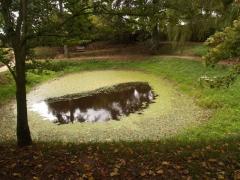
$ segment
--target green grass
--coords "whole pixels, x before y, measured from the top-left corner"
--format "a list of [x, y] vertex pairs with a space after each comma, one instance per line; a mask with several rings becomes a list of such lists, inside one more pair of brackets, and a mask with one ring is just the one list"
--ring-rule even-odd
[[197, 56], [201, 57], [205, 55], [208, 51], [208, 47], [206, 46], [202, 43], [187, 43], [179, 47], [175, 47], [171, 44], [169, 43], [165, 43], [167, 44], [162, 44], [160, 48], [156, 53], [158, 54], [171, 55], [175, 55], [192, 56]]
[[15, 85], [11, 76], [10, 73], [0, 73], [0, 104], [2, 104], [7, 100], [12, 97], [15, 93]]
[[[123, 169], [120, 168], [120, 175], [126, 173], [131, 177], [135, 177], [135, 172], [138, 174], [143, 171], [148, 173], [150, 169], [155, 172], [160, 168], [164, 170], [164, 174], [166, 178], [172, 177], [183, 178], [181, 170], [176, 170], [176, 164], [188, 170], [188, 174], [195, 179], [220, 178], [219, 173], [228, 179], [233, 179], [234, 171], [240, 168], [239, 163], [240, 158], [239, 154], [240, 143], [239, 139], [240, 123], [240, 78], [229, 89], [212, 89], [200, 87], [198, 80], [200, 76], [205, 75], [215, 76], [228, 73], [228, 68], [224, 66], [219, 66], [214, 69], [210, 68], [206, 68], [199, 62], [184, 60], [173, 58], [159, 58], [155, 57], [144, 61], [96, 61], [70, 62], [58, 62], [57, 64], [66, 68], [61, 72], [57, 72], [46, 71], [42, 74], [28, 73], [28, 91], [36, 85], [49, 79], [69, 73], [90, 70], [125, 69], [145, 71], [155, 75], [166, 79], [175, 86], [179, 91], [192, 97], [198, 105], [206, 109], [210, 109], [214, 112], [208, 121], [197, 127], [185, 130], [183, 133], [166, 140], [157, 141], [135, 142], [130, 142], [86, 143], [78, 145], [74, 144], [62, 144], [62, 142], [38, 142], [38, 146], [28, 150], [20, 151], [17, 149], [8, 150], [8, 148], [2, 148], [1, 159], [5, 162], [11, 162], [8, 158], [17, 159], [22, 162], [27, 161], [30, 154], [34, 154], [35, 160], [31, 161], [32, 165], [24, 168], [4, 166], [2, 171], [6, 172], [6, 177], [12, 177], [12, 171], [22, 173], [26, 177], [39, 176], [44, 169], [37, 169], [40, 163], [46, 168], [50, 164], [57, 169], [59, 167], [66, 167], [65, 171], [55, 170], [49, 170], [48, 175], [53, 175], [55, 177], [64, 176], [80, 171], [75, 168], [86, 164], [91, 166], [91, 163], [96, 164], [102, 168], [110, 167], [106, 172], [109, 175], [119, 159], [124, 159], [127, 163]], [[0, 97], [2, 102], [6, 102], [10, 97], [14, 97], [15, 88], [12, 81], [1, 83], [0, 88]], [[92, 175], [96, 177], [100, 177], [105, 178], [97, 168], [91, 167]], [[86, 175], [89, 172], [84, 166], [81, 168]], [[165, 161], [171, 164], [167, 166], [161, 165]], [[88, 158], [94, 156], [91, 160], [89, 164]], [[154, 177], [147, 173], [146, 177]], [[204, 162], [208, 167], [203, 167]], [[69, 166], [69, 162], [74, 163]], [[52, 164], [53, 161], [58, 165]], [[139, 174], [138, 178], [142, 178]], [[4, 77], [9, 75], [5, 74]]]
[[[15, 83], [9, 72], [3, 72], [5, 73], [0, 73], [0, 105], [3, 105], [7, 101], [11, 99], [15, 96], [16, 88]], [[27, 91], [29, 91], [33, 86], [38, 84], [42, 82], [55, 77], [61, 73], [57, 73], [50, 71], [46, 71], [46, 72], [42, 74], [28, 73], [27, 84]], [[2, 77], [2, 82], [1, 80]]]
[[[145, 71], [162, 77], [167, 79], [176, 85], [179, 90], [195, 98], [196, 103], [202, 107], [213, 109], [214, 113], [209, 121], [202, 126], [192, 129], [185, 131], [187, 132], [176, 138], [184, 140], [185, 141], [194, 140], [200, 140], [204, 141], [209, 140], [213, 140], [221, 138], [236, 136], [240, 130], [240, 101], [239, 103], [240, 95], [240, 80], [237, 80], [235, 84], [228, 89], [212, 89], [200, 87], [198, 80], [201, 75], [222, 75], [228, 73], [228, 69], [222, 65], [214, 69], [210, 68], [205, 68], [201, 63], [187, 60], [186, 61], [170, 58], [160, 58], [155, 57], [145, 61], [98, 61], [68, 62], [58, 62], [58, 65], [66, 67], [62, 72], [57, 72], [46, 71], [45, 73], [41, 74], [28, 73], [28, 90], [35, 85], [52, 78], [68, 73], [88, 70], [117, 69], [133, 69]], [[0, 85], [0, 97], [2, 102], [14, 96], [15, 88], [12, 81], [9, 83]]]
[[197, 56], [202, 56], [206, 55], [208, 51], [208, 47], [204, 45], [195, 45], [197, 46], [193, 46], [192, 49], [190, 47], [190, 51], [191, 49], [193, 53], [193, 54]]

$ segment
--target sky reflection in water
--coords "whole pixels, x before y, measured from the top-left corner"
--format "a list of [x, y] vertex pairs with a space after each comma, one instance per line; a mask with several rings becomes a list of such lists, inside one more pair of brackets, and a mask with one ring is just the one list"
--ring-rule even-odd
[[31, 110], [39, 113], [43, 118], [51, 121], [58, 124], [64, 124], [78, 122], [103, 122], [111, 120], [120, 120], [121, 117], [126, 116], [132, 113], [140, 113], [144, 109], [148, 107], [150, 103], [153, 103], [155, 97], [154, 93], [149, 85], [142, 85], [131, 86], [131, 88], [122, 89], [122, 90], [118, 92], [106, 93], [101, 93], [83, 97], [65, 100], [61, 100], [53, 102], [44, 101], [37, 103], [32, 106]]

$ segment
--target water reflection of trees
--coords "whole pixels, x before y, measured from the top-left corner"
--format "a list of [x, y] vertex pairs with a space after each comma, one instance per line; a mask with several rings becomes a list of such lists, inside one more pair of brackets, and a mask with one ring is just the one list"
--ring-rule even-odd
[[71, 123], [76, 122], [98, 122], [107, 121], [111, 119], [119, 120], [121, 116], [127, 116], [132, 113], [139, 111], [138, 112], [148, 107], [150, 103], [155, 99], [154, 94], [151, 89], [152, 88], [147, 87], [147, 88], [134, 89], [130, 89], [125, 91], [117, 92], [109, 94], [105, 93], [83, 97], [79, 99], [72, 99], [72, 100], [49, 103], [48, 106], [49, 113], [51, 113], [57, 118], [56, 123], [61, 124]]

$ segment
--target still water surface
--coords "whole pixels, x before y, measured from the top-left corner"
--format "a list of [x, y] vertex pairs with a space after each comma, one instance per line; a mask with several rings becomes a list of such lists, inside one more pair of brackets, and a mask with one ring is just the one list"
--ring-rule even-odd
[[136, 113], [140, 114], [144, 109], [148, 108], [151, 103], [153, 103], [156, 96], [148, 83], [136, 82], [129, 82], [116, 85], [110, 88], [97, 90], [87, 93], [78, 94], [74, 94], [56, 98], [52, 98], [33, 104], [32, 110], [40, 114], [44, 118], [58, 124], [65, 124], [77, 122], [103, 122], [111, 120], [120, 120], [122, 117], [127, 116], [132, 113]]

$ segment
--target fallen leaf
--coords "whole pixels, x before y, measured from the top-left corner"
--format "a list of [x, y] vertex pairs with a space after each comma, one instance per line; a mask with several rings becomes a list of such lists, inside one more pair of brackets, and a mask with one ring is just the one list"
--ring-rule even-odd
[[146, 172], [141, 172], [140, 175], [142, 176], [146, 176]]
[[19, 173], [13, 173], [13, 176], [17, 177], [21, 177], [23, 176]]
[[217, 162], [217, 160], [212, 158], [213, 159], [208, 159], [208, 161], [214, 163], [212, 162]]
[[119, 175], [119, 174], [118, 170], [119, 171], [116, 167], [115, 169], [114, 167], [113, 172], [110, 173], [110, 175], [111, 177]]
[[163, 174], [165, 172], [161, 169], [156, 172], [158, 174]]
[[166, 161], [164, 161], [163, 160], [162, 165], [168, 166], [170, 163]]

